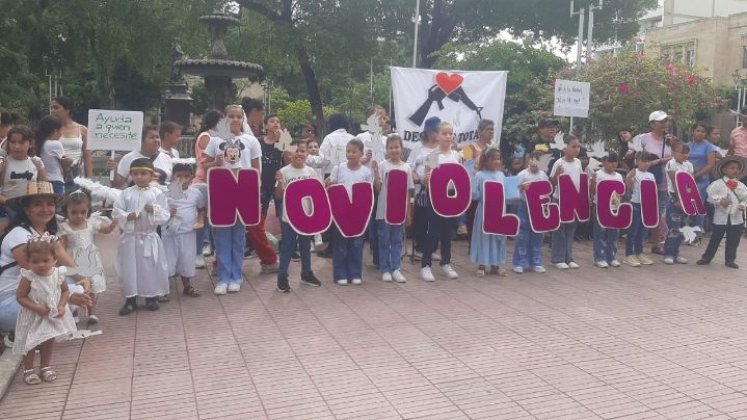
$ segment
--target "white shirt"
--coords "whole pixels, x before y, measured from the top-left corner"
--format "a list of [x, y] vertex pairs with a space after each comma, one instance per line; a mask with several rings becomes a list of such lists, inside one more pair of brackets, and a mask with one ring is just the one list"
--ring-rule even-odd
[[181, 158], [180, 157], [179, 151], [175, 148], [171, 148], [170, 150], [166, 150], [162, 148], [158, 148], [160, 152], [165, 154], [172, 158], [177, 159]]
[[345, 186], [349, 196], [352, 195], [352, 185], [359, 182], [373, 182], [373, 176], [371, 170], [367, 167], [362, 165], [357, 169], [353, 170], [348, 167], [346, 162], [335, 167], [332, 172], [329, 179], [334, 184], [341, 184]]
[[[597, 185], [603, 181], [612, 180], [616, 181], [625, 182], [622, 176], [619, 172], [615, 171], [611, 174], [607, 173], [604, 169], [599, 169], [595, 174], [595, 181]], [[597, 205], [597, 195], [595, 192], [593, 203]]]
[[407, 162], [410, 166], [415, 174], [417, 174], [421, 181], [424, 177], [426, 160], [429, 155], [437, 149], [428, 147], [419, 142], [413, 147], [409, 156]]
[[[287, 165], [278, 170], [283, 176], [286, 188], [293, 182], [305, 179], [320, 179], [314, 169], [306, 165], [302, 168], [296, 168], [291, 165]], [[282, 222], [289, 223], [285, 206], [285, 200], [283, 200]], [[306, 211], [310, 210], [310, 203], [306, 203], [309, 205], [305, 207]]]
[[[230, 163], [224, 159], [222, 167], [233, 169], [247, 169], [252, 168], [252, 161], [255, 159], [261, 159], [262, 154], [261, 147], [258, 140], [254, 136], [244, 133], [237, 137], [243, 146], [240, 155], [239, 162], [235, 164]], [[212, 137], [204, 152], [206, 155], [214, 158], [219, 154], [223, 154], [225, 146], [226, 140], [219, 137]]]
[[644, 180], [650, 180], [655, 182], [656, 180], [653, 174], [647, 171], [643, 172], [636, 168], [635, 171], [634, 181], [632, 187], [632, 191], [631, 202], [641, 204], [641, 182]]
[[[521, 185], [538, 181], [548, 181], [549, 179], [547, 174], [543, 171], [539, 169], [536, 173], [532, 173], [528, 168], [521, 171], [516, 175], [519, 179], [519, 185]], [[525, 195], [522, 191], [521, 200], [526, 201]]]
[[29, 157], [23, 160], [15, 160], [12, 156], [8, 156], [4, 159], [5, 163], [5, 172], [3, 176], [2, 195], [7, 198], [11, 198], [21, 196], [27, 194], [27, 186], [30, 181], [36, 181], [38, 178], [38, 169], [37, 165], [42, 168], [44, 167], [42, 160], [37, 157]]
[[[194, 187], [190, 186], [184, 192], [185, 197], [180, 199], [172, 199], [167, 197], [169, 208], [176, 207], [176, 215], [172, 217], [179, 218], [179, 227], [176, 233], [179, 234], [192, 232], [197, 221], [198, 209], [206, 208], [205, 196], [199, 190]], [[162, 234], [174, 234], [168, 229], [164, 229]]]
[[[13, 229], [4, 237], [0, 246], [0, 266], [5, 266], [16, 261], [13, 255], [13, 250], [17, 247], [27, 243], [30, 231], [23, 227], [18, 226]], [[0, 276], [0, 302], [8, 298], [15, 300], [16, 291], [18, 286], [20, 271], [20, 266], [17, 265], [4, 271]]]
[[349, 141], [355, 138], [344, 129], [338, 129], [325, 136], [320, 146], [320, 154], [329, 160], [329, 163], [323, 172], [327, 174], [331, 173], [334, 167], [346, 161], [346, 147]]
[[[133, 151], [128, 153], [120, 159], [117, 169], [117, 174], [126, 179], [127, 184], [131, 183], [130, 171], [130, 167], [133, 161], [140, 158], [150, 159], [149, 157], [145, 156], [139, 151]], [[159, 152], [153, 163], [154, 168], [162, 171], [166, 173], [166, 183], [170, 182], [173, 166], [170, 157], [163, 153]]]
[[40, 156], [47, 172], [47, 177], [49, 181], [64, 181], [64, 176], [62, 166], [59, 160], [64, 154], [63, 144], [57, 140], [52, 140], [50, 139], [45, 141]]
[[665, 169], [667, 180], [667, 191], [670, 193], [676, 193], [676, 187], [670, 178], [669, 173], [672, 172], [684, 171], [694, 175], [694, 167], [690, 161], [685, 161], [682, 163], [678, 163], [676, 160], [672, 159], [667, 162]]
[[312, 155], [308, 154], [306, 160], [306, 165], [309, 166], [315, 170], [320, 180], [324, 178], [324, 171], [329, 163], [329, 162], [324, 156], [320, 154], [316, 155]]
[[[560, 167], [564, 168], [562, 174], [570, 175], [574, 186], [577, 190], [580, 188], [580, 174], [583, 172], [582, 165], [579, 159], [575, 158], [571, 161], [567, 161], [563, 157], [554, 162], [550, 172], [550, 177], [554, 177]], [[559, 198], [559, 188], [556, 186], [553, 197], [557, 199]]]
[[389, 173], [393, 170], [399, 170], [407, 172], [407, 186], [408, 190], [414, 189], [414, 185], [410, 165], [405, 162], [401, 162], [398, 164], [394, 164], [386, 160], [379, 163], [378, 166], [379, 178], [381, 182], [381, 188], [379, 193], [375, 218], [377, 220], [381, 220], [385, 219], [386, 213], [387, 191], [387, 182]]
[[[726, 176], [711, 183], [707, 189], [708, 202], [712, 203], [714, 207], [713, 225], [726, 225], [728, 221], [732, 225], [740, 225], [744, 223], [743, 212], [740, 207], [744, 208], [747, 203], [747, 187], [741, 182], [737, 180], [738, 184], [736, 189], [732, 191], [727, 186], [725, 182], [729, 180]], [[728, 198], [732, 204], [726, 207], [721, 206], [720, 201], [724, 198]]]

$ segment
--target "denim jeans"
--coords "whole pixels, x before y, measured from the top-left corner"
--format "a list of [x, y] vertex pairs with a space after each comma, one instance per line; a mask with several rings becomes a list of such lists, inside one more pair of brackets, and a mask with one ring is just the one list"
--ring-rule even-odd
[[51, 181], [52, 187], [53, 185], [53, 190], [55, 194], [62, 195], [64, 194], [65, 186], [65, 185], [64, 181]]
[[639, 203], [631, 203], [633, 208], [631, 226], [628, 228], [626, 236], [626, 256], [633, 255], [640, 255], [643, 251], [643, 241], [647, 229], [643, 226], [641, 212], [641, 208]]
[[287, 275], [293, 252], [298, 248], [301, 257], [302, 275], [307, 274], [311, 272], [310, 253], [310, 248], [311, 236], [299, 235], [287, 222], [281, 222], [281, 233], [279, 265], [279, 275]]
[[664, 249], [665, 257], [676, 258], [679, 254], [679, 250], [684, 238], [679, 229], [685, 224], [685, 216], [681, 208], [678, 208], [671, 200], [669, 201], [665, 215], [668, 232], [665, 239]]
[[[707, 188], [710, 184], [710, 179], [708, 176], [704, 176], [696, 181], [697, 187], [702, 201], [706, 209], [708, 205], [707, 198]], [[694, 226], [697, 226], [701, 228], [701, 232], [698, 233], [698, 236], [702, 236], [703, 232], [705, 228], [706, 216], [708, 215], [694, 215], [693, 218]]]
[[15, 330], [18, 313], [20, 309], [20, 306], [16, 298], [16, 290], [14, 289], [8, 291], [2, 295], [0, 295], [0, 331], [6, 332]]
[[363, 248], [365, 240], [363, 236], [352, 238], [344, 238], [337, 228], [334, 232], [333, 259], [333, 276], [335, 281], [344, 279], [349, 280], [362, 278], [362, 264]]
[[513, 256], [513, 267], [527, 268], [542, 265], [542, 254], [543, 234], [532, 231], [527, 210], [526, 203], [522, 201], [519, 203], [517, 211], [520, 222], [520, 228], [519, 233], [515, 240], [515, 248]]
[[242, 269], [244, 257], [245, 245], [245, 227], [238, 219], [232, 227], [216, 227], [212, 229], [216, 247], [216, 256], [218, 263], [217, 271], [218, 283], [228, 284], [229, 283], [242, 283]]
[[573, 222], [567, 223], [561, 223], [559, 228], [552, 233], [551, 260], [552, 264], [563, 263], [569, 263], [573, 261], [572, 249], [575, 235], [575, 233], [578, 222], [574, 220]]
[[593, 237], [593, 247], [594, 261], [599, 262], [604, 261], [608, 263], [616, 259], [617, 249], [617, 241], [619, 237], [619, 229], [607, 229], [602, 227], [599, 223], [595, 215], [594, 214]]
[[432, 264], [432, 254], [438, 249], [439, 243], [441, 246], [441, 266], [450, 264], [451, 256], [451, 240], [459, 217], [449, 218], [439, 216], [431, 206], [428, 210], [428, 225], [421, 264], [421, 267], [430, 267]]
[[404, 234], [404, 229], [403, 225], [390, 225], [383, 219], [377, 221], [378, 229], [379, 266], [381, 273], [391, 273], [400, 269], [401, 257]]

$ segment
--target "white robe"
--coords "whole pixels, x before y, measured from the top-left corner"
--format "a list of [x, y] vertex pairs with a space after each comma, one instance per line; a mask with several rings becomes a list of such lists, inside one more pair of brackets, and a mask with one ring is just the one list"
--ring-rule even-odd
[[[114, 205], [112, 218], [118, 221], [120, 226], [123, 230], [119, 243], [116, 267], [121, 281], [123, 297], [130, 297], [140, 296], [147, 297], [155, 297], [168, 294], [169, 288], [167, 259], [163, 244], [156, 231], [157, 226], [164, 224], [169, 220], [170, 215], [166, 196], [161, 190], [155, 187], [142, 188], [134, 186], [123, 191]], [[133, 212], [141, 212], [140, 217], [132, 221], [127, 221], [127, 215]], [[154, 208], [154, 214], [145, 213], [144, 208], [146, 204], [152, 204]]]

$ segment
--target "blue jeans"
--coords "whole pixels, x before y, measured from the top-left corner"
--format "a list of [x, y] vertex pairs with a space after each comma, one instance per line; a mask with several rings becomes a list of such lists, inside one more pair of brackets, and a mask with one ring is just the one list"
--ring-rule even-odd
[[335, 235], [333, 249], [333, 272], [334, 280], [349, 280], [362, 278], [362, 266], [363, 248], [365, 240], [363, 236], [352, 238], [346, 238], [342, 236], [338, 229], [335, 229]]
[[526, 207], [526, 203], [522, 201], [518, 207], [518, 216], [520, 220], [520, 229], [515, 241], [515, 248], [513, 256], [513, 267], [527, 268], [542, 265], [542, 254], [543, 234], [533, 232], [529, 221], [528, 211]]
[[6, 332], [15, 330], [18, 313], [20, 309], [20, 306], [17, 301], [16, 296], [16, 289], [7, 292], [7, 293], [0, 297], [0, 331]]
[[676, 258], [679, 254], [679, 249], [684, 238], [679, 229], [684, 225], [685, 220], [685, 216], [681, 208], [676, 207], [672, 201], [670, 200], [665, 214], [668, 231], [665, 241], [664, 248], [665, 257]]
[[54, 193], [60, 195], [64, 194], [65, 186], [65, 185], [64, 181], [51, 181], [53, 188]]
[[279, 264], [279, 275], [287, 275], [293, 252], [298, 248], [301, 255], [302, 275], [311, 273], [310, 248], [311, 236], [299, 235], [287, 222], [281, 222], [281, 234]]
[[572, 223], [561, 223], [558, 229], [552, 233], [551, 260], [552, 264], [563, 263], [569, 263], [573, 261], [572, 248], [576, 229], [578, 222], [574, 220]]
[[236, 283], [240, 284], [242, 281], [242, 270], [245, 247], [245, 227], [238, 219], [232, 227], [216, 227], [212, 229], [216, 247], [216, 256], [218, 263], [217, 271], [218, 283], [228, 284], [229, 283]]
[[[708, 205], [707, 198], [707, 188], [710, 184], [710, 179], [707, 175], [695, 181], [702, 201], [706, 209]], [[705, 228], [706, 215], [694, 215], [693, 218], [694, 226], [697, 226], [701, 228], [701, 232], [698, 233], [698, 236], [702, 236]]]
[[391, 273], [400, 269], [401, 257], [403, 243], [404, 231], [403, 225], [390, 225], [384, 220], [377, 220], [378, 230], [378, 246], [379, 266], [381, 273]]
[[626, 238], [626, 256], [633, 255], [640, 255], [643, 251], [643, 242], [647, 229], [643, 226], [641, 214], [641, 208], [639, 203], [631, 203], [633, 208], [631, 226], [628, 228]]
[[616, 259], [617, 249], [617, 241], [619, 237], [619, 229], [607, 229], [602, 227], [599, 223], [595, 215], [594, 215], [593, 238], [593, 247], [594, 261], [599, 262], [604, 261], [608, 263]]

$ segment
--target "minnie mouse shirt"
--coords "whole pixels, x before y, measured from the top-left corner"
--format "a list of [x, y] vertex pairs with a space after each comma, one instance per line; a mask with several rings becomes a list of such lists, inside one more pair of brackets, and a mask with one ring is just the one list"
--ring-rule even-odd
[[258, 140], [254, 136], [244, 133], [239, 136], [226, 140], [219, 137], [212, 137], [204, 153], [208, 156], [215, 158], [219, 154], [223, 155], [223, 167], [231, 169], [245, 169], [252, 168], [252, 161], [255, 159], [261, 159], [262, 155], [261, 147]]

